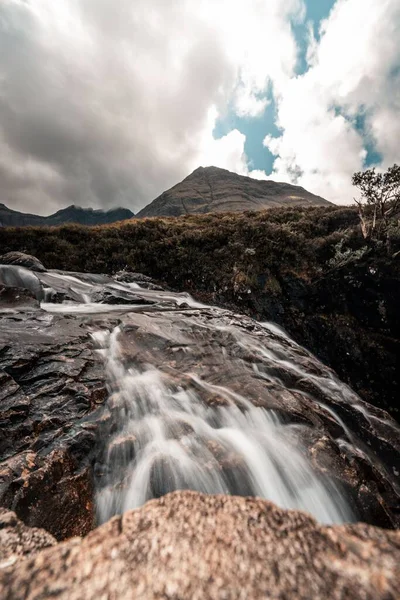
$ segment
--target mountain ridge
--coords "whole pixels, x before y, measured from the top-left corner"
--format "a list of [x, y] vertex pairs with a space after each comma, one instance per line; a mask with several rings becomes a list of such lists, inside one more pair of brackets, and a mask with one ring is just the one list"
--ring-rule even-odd
[[61, 209], [50, 215], [46, 216], [42, 216], [29, 213], [25, 213], [11, 209], [3, 203], [0, 203], [0, 227], [39, 226], [55, 226], [67, 223], [74, 223], [91, 226], [106, 224], [110, 224], [118, 221], [130, 219], [135, 216], [133, 212], [128, 209], [121, 207], [107, 210], [88, 208], [84, 208], [74, 205]]
[[180, 216], [186, 214], [199, 214], [211, 212], [237, 212], [247, 210], [261, 210], [271, 208], [275, 206], [285, 206], [330, 205], [331, 203], [321, 197], [311, 193], [301, 187], [286, 183], [269, 180], [260, 180], [237, 174], [227, 170], [216, 167], [198, 167], [182, 181], [163, 193], [137, 213], [136, 217], [169, 216]]
[[256, 179], [212, 166], [197, 168], [181, 181], [164, 192], [140, 210], [136, 215], [129, 209], [120, 207], [107, 210], [80, 207], [73, 204], [50, 215], [43, 216], [15, 211], [0, 202], [0, 227], [39, 226], [57, 226], [70, 223], [92, 226], [109, 224], [134, 218], [165, 216], [179, 216], [187, 214], [198, 214], [228, 212], [242, 212], [248, 210], [258, 211], [280, 206], [329, 206], [331, 203], [299, 186], [283, 182]]

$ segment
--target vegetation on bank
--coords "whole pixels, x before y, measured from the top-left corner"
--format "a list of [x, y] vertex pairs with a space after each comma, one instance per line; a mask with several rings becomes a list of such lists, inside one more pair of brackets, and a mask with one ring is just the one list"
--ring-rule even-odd
[[259, 291], [265, 286], [278, 289], [278, 284], [272, 280], [283, 273], [290, 272], [300, 274], [309, 279], [362, 258], [389, 257], [400, 250], [400, 228], [395, 216], [391, 218], [388, 240], [365, 240], [361, 232], [355, 207], [335, 207], [281, 208], [258, 212], [206, 214], [180, 217], [141, 219], [110, 225], [89, 228], [77, 225], [48, 228], [32, 227], [0, 229], [0, 253], [17, 250], [32, 254], [41, 260], [47, 268], [111, 274], [122, 269], [146, 273], [174, 287], [207, 292], [225, 289], [235, 294], [250, 290]]
[[[302, 207], [273, 209], [261, 212], [229, 213], [190, 215], [182, 217], [139, 219], [106, 226], [86, 227], [72, 224], [56, 227], [0, 228], [0, 252], [19, 250], [36, 256], [49, 268], [102, 273], [112, 273], [124, 268], [147, 273], [172, 285], [187, 284], [194, 276], [197, 288], [201, 281], [207, 280], [206, 287], [221, 286], [221, 270], [224, 270], [223, 279], [243, 271], [254, 280], [258, 270], [280, 268], [291, 269], [308, 268], [318, 271], [336, 260], [338, 251], [359, 250], [365, 242], [360, 234], [356, 209], [347, 207]], [[204, 260], [206, 255], [212, 260]]]

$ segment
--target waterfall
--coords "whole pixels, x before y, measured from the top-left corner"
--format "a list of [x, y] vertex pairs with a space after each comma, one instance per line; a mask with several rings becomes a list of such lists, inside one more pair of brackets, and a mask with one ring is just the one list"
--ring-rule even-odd
[[[172, 383], [162, 371], [150, 366], [144, 370], [123, 366], [118, 338], [122, 328], [117, 327], [110, 333], [97, 333], [93, 336], [104, 356], [110, 388], [109, 404], [117, 429], [107, 443], [105, 464], [106, 472], [96, 498], [99, 522], [104, 522], [115, 514], [140, 506], [150, 499], [178, 489], [190, 489], [212, 494], [218, 493], [257, 496], [271, 500], [281, 507], [307, 510], [323, 523], [338, 523], [352, 520], [352, 513], [339, 489], [328, 477], [323, 478], [314, 472], [298, 440], [294, 439], [290, 426], [285, 426], [275, 411], [255, 406], [247, 399], [226, 387], [212, 385], [188, 373], [189, 383], [185, 389]], [[197, 392], [198, 387], [219, 395], [221, 405], [209, 406], [202, 401]]]
[[385, 413], [367, 405], [329, 369], [272, 323], [260, 323], [227, 310], [198, 303], [187, 294], [166, 291], [144, 281], [98, 275], [52, 271], [33, 273], [21, 267], [0, 268], [0, 284], [29, 288], [41, 302], [40, 309], [49, 313], [48, 328], [60, 318], [78, 319], [83, 333], [89, 329], [98, 352], [103, 356], [109, 396], [104, 407], [94, 468], [97, 516], [99, 522], [174, 490], [190, 489], [208, 493], [258, 496], [270, 500], [283, 508], [308, 510], [321, 523], [340, 523], [356, 520], [354, 497], [348, 498], [354, 464], [384, 481], [389, 494], [398, 494], [396, 452], [391, 453], [391, 444], [398, 440], [398, 427]]

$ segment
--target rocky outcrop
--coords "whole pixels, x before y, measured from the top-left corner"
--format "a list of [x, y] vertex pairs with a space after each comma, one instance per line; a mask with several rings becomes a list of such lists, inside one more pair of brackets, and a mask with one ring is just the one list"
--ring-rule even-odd
[[[117, 477], [118, 452], [127, 450], [125, 458], [131, 459], [117, 415], [124, 414], [124, 395], [110, 394], [102, 354], [97, 351], [91, 333], [107, 334], [118, 326], [121, 368], [120, 379], [132, 369], [141, 373], [153, 368], [160, 376], [165, 389], [172, 396], [187, 390], [212, 413], [239, 398], [274, 415], [281, 425], [280, 434], [295, 444], [321, 479], [331, 478], [334, 488], [346, 495], [356, 518], [383, 527], [397, 527], [399, 491], [396, 482], [396, 471], [400, 454], [398, 428], [386, 413], [365, 404], [328, 369], [286, 336], [233, 312], [197, 304], [188, 295], [134, 287], [106, 276], [46, 271], [35, 275], [42, 286], [53, 286], [55, 299], [68, 299], [68, 304], [39, 305], [28, 292], [21, 293], [15, 288], [5, 288], [0, 296], [6, 300], [0, 311], [0, 416], [3, 435], [0, 439], [0, 504], [15, 512], [27, 525], [45, 528], [59, 540], [88, 533], [95, 525], [94, 492], [110, 485], [124, 485]], [[243, 471], [239, 456], [230, 455], [210, 439], [202, 440], [216, 466], [230, 481]], [[196, 433], [182, 420], [171, 425], [173, 439], [197, 442]], [[167, 478], [150, 482], [152, 496], [159, 496], [171, 489]], [[232, 492], [249, 494], [244, 475], [244, 487]], [[83, 304], [80, 296], [101, 302]]]
[[14, 265], [24, 267], [31, 270], [39, 272], [43, 272], [46, 270], [42, 263], [35, 257], [21, 252], [9, 252], [0, 256], [0, 265]]
[[[398, 527], [399, 490], [396, 485], [396, 466], [400, 453], [399, 430], [387, 414], [364, 403], [348, 388], [341, 387], [333, 373], [317, 362], [310, 354], [287, 338], [276, 336], [250, 319], [227, 311], [205, 307], [195, 310], [188, 306], [173, 310], [158, 305], [151, 313], [120, 315], [119, 340], [124, 364], [145, 372], [147, 365], [162, 371], [164, 384], [171, 390], [192, 390], [210, 409], [230, 403], [224, 392], [224, 386], [239, 397], [243, 396], [254, 405], [275, 412], [303, 447], [316, 472], [330, 476], [348, 498], [357, 519], [385, 527]], [[129, 452], [130, 441], [123, 432], [118, 437], [117, 421], [112, 418], [126, 408], [115, 399], [109, 406], [110, 419], [106, 421], [101, 438], [109, 440], [109, 430], [114, 431], [113, 446], [103, 448], [110, 462], [106, 463], [102, 453], [98, 454], [96, 468], [99, 474], [97, 485], [100, 489], [105, 485], [103, 473], [108, 470], [114, 478], [118, 473], [118, 467]], [[227, 456], [223, 448], [216, 447], [210, 442], [210, 449], [229, 478], [231, 470], [241, 466], [236, 456]], [[182, 423], [183, 431], [173, 435], [190, 437]], [[155, 482], [153, 494], [158, 496], [162, 493]], [[267, 348], [266, 354], [259, 353], [259, 348]], [[116, 476], [114, 485], [122, 485]], [[233, 493], [247, 493], [243, 488]]]
[[92, 529], [94, 520], [92, 475], [90, 457], [96, 442], [95, 426], [90, 420], [107, 396], [101, 359], [94, 350], [89, 333], [90, 325], [81, 328], [83, 320], [47, 315], [36, 306], [18, 305], [12, 301], [12, 293], [18, 296], [22, 292], [8, 288], [0, 296], [0, 302], [5, 295], [8, 303], [0, 321], [0, 421], [2, 433], [0, 437], [0, 504], [14, 510], [28, 525], [44, 527], [59, 539], [74, 535], [81, 535]]
[[324, 199], [311, 193], [301, 187], [285, 183], [281, 183], [270, 180], [257, 180], [215, 167], [200, 167], [181, 182], [162, 194], [137, 214], [138, 217], [173, 216], [213, 212], [232, 212], [248, 210], [260, 210], [280, 206], [288, 206], [329, 205], [330, 203]]
[[92, 226], [112, 223], [133, 218], [134, 214], [129, 209], [117, 208], [106, 211], [102, 210], [95, 210], [91, 208], [83, 208], [72, 205], [53, 214], [48, 216], [42, 216], [15, 211], [0, 203], [0, 227], [48, 226], [57, 226], [69, 223], [74, 223]]
[[58, 598], [72, 600], [107, 598], [139, 598], [146, 600], [166, 598], [180, 600], [225, 600], [269, 598], [299, 600], [387, 600], [396, 598], [400, 587], [400, 533], [385, 531], [362, 524], [331, 527], [320, 526], [308, 515], [302, 512], [281, 510], [271, 503], [257, 499], [223, 496], [209, 496], [187, 491], [174, 493], [149, 502], [140, 509], [118, 516], [83, 539], [73, 539], [0, 571], [0, 595], [5, 600]]

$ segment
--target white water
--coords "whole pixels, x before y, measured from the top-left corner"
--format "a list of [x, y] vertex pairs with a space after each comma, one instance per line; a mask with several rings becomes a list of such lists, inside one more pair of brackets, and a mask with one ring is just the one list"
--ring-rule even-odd
[[112, 391], [109, 403], [117, 413], [121, 428], [109, 441], [107, 455], [110, 481], [100, 489], [96, 498], [99, 522], [107, 521], [112, 515], [141, 505], [150, 498], [177, 489], [191, 489], [209, 493], [230, 493], [259, 496], [268, 499], [285, 508], [295, 508], [310, 511], [320, 522], [333, 523], [353, 520], [351, 512], [335, 485], [327, 479], [323, 481], [313, 470], [298, 445], [291, 439], [290, 430], [281, 423], [275, 413], [255, 406], [245, 398], [222, 386], [214, 386], [195, 377], [191, 378], [196, 385], [217, 393], [227, 402], [216, 408], [205, 405], [192, 386], [185, 390], [173, 387], [160, 370], [149, 368], [142, 372], [131, 368], [125, 369], [121, 361], [118, 337], [120, 331], [118, 327], [110, 334], [99, 333], [94, 336], [106, 361], [108, 377]]
[[[93, 335], [105, 364], [110, 395], [106, 407], [112, 425], [102, 441], [105, 457], [101, 464], [103, 471], [97, 479], [97, 505], [99, 521], [106, 521], [115, 514], [139, 506], [149, 499], [177, 489], [191, 489], [209, 493], [222, 493], [258, 496], [269, 499], [282, 507], [302, 509], [311, 513], [322, 523], [350, 522], [354, 517], [343, 494], [329, 477], [312, 467], [306, 448], [302, 446], [301, 426], [285, 425], [274, 411], [259, 405], [277, 399], [276, 406], [290, 414], [302, 413], [301, 398], [307, 398], [307, 405], [323, 411], [341, 427], [343, 434], [335, 443], [349, 455], [357, 455], [377, 469], [386, 469], [329, 405], [342, 406], [360, 413], [377, 436], [386, 427], [393, 428], [393, 424], [371, 412], [354, 392], [274, 324], [245, 321], [243, 328], [232, 313], [198, 303], [188, 295], [141, 288], [137, 283], [122, 283], [107, 276], [70, 274], [51, 272], [34, 274], [21, 267], [4, 267], [0, 272], [0, 280], [6, 285], [27, 287], [33, 291], [51, 320], [55, 314], [84, 319], [93, 315], [100, 315], [105, 327]], [[127, 363], [119, 338], [122, 329], [118, 326], [110, 332], [107, 325], [107, 315], [142, 334], [145, 344], [134, 347]], [[243, 376], [249, 386], [249, 372], [254, 374], [252, 385], [263, 382], [250, 399], [236, 391]], [[170, 359], [175, 349], [189, 358], [174, 367]], [[166, 340], [171, 354], [159, 352], [156, 340]], [[114, 294], [128, 304], [101, 304]], [[69, 299], [61, 303], [48, 302], [56, 293]], [[146, 362], [135, 359], [136, 352], [145, 354]], [[392, 473], [399, 474], [394, 465], [387, 465]], [[219, 400], [207, 403], [203, 396]], [[160, 365], [160, 355], [169, 365]], [[184, 303], [190, 310], [179, 309]], [[176, 368], [176, 376], [170, 374]]]
[[66, 303], [58, 304], [42, 302], [40, 307], [47, 312], [55, 314], [106, 314], [112, 312], [116, 312], [127, 311], [132, 312], [142, 310], [149, 307], [146, 305], [139, 305], [135, 304], [129, 305], [116, 305], [92, 303], [89, 300], [83, 304]]

